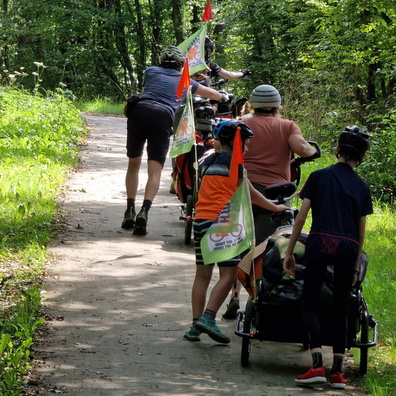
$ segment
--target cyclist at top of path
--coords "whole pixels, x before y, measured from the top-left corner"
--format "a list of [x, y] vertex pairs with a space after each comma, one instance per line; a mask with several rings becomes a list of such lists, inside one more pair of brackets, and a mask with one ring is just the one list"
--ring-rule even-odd
[[[234, 182], [229, 176], [230, 163], [236, 130], [240, 128], [243, 151], [245, 151], [247, 143], [253, 136], [251, 129], [242, 121], [230, 120], [219, 123], [214, 130], [214, 137], [221, 143], [221, 149], [207, 158], [201, 166], [203, 175], [196, 205], [194, 224], [194, 246], [196, 258], [196, 272], [192, 290], [192, 327], [183, 335], [188, 341], [199, 341], [201, 332], [207, 333], [214, 340], [221, 343], [229, 343], [230, 339], [217, 328], [215, 319], [217, 311], [223, 303], [235, 280], [237, 267], [240, 260], [239, 256], [218, 263], [220, 278], [212, 290], [205, 310], [207, 292], [212, 276], [214, 264], [204, 265], [200, 244], [202, 237], [218, 217], [229, 201], [235, 188]], [[248, 183], [250, 188], [251, 200], [256, 204], [274, 212], [287, 210], [286, 205], [274, 205]], [[239, 165], [239, 184], [244, 176], [244, 167]]]
[[214, 50], [214, 42], [206, 35], [205, 42], [205, 61], [207, 66], [210, 70], [205, 70], [198, 72], [191, 76], [192, 79], [206, 86], [210, 86], [211, 78], [220, 76], [230, 80], [243, 77], [251, 74], [251, 71], [247, 69], [242, 69], [235, 72], [226, 70], [221, 67], [211, 59], [211, 55]]
[[354, 168], [362, 162], [369, 147], [369, 134], [357, 125], [345, 127], [339, 136], [336, 154], [339, 162], [326, 168], [312, 172], [299, 195], [303, 202], [295, 223], [283, 263], [286, 272], [293, 277], [296, 264], [293, 252], [294, 247], [306, 220], [308, 212], [312, 209], [312, 224], [305, 248], [305, 272], [302, 299], [302, 319], [310, 339], [309, 344], [312, 357], [312, 366], [305, 374], [298, 376], [295, 380], [297, 384], [327, 383], [322, 357], [321, 331], [318, 316], [318, 302], [328, 264], [334, 267], [332, 314], [334, 336], [333, 347], [333, 363], [330, 373], [330, 384], [332, 388], [344, 389], [346, 384], [343, 374], [343, 366], [347, 337], [347, 316], [352, 286], [356, 283], [360, 268], [359, 264], [365, 237], [366, 216], [373, 213], [372, 203], [368, 186], [355, 172]]
[[[134, 235], [147, 235], [146, 227], [150, 208], [159, 188], [162, 170], [165, 162], [170, 143], [170, 137], [173, 132], [172, 128], [175, 115], [183, 100], [178, 100], [176, 94], [185, 60], [184, 54], [176, 46], [166, 46], [160, 54], [159, 65], [146, 68], [144, 75], [144, 91], [139, 100], [132, 105], [128, 104], [126, 112], [127, 116], [127, 155], [129, 159], [125, 182], [127, 197], [127, 206], [121, 228], [133, 230]], [[144, 145], [147, 141], [147, 147], [148, 165], [147, 169], [148, 179], [145, 187], [143, 204], [140, 211], [136, 217], [135, 207], [137, 192], [139, 184], [139, 175]], [[223, 101], [228, 99], [225, 95], [191, 80], [192, 92], [216, 101]]]

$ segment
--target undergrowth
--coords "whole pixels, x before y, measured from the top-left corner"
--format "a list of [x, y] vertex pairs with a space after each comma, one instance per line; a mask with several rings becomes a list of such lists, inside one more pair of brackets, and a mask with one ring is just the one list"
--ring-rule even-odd
[[46, 254], [46, 246], [55, 234], [53, 226], [57, 210], [56, 200], [69, 169], [77, 164], [79, 143], [84, 134], [83, 120], [74, 105], [61, 94], [50, 94], [45, 97], [12, 89], [2, 89], [0, 93], [0, 314], [0, 395], [20, 395], [23, 378], [30, 366], [30, 349], [35, 337], [36, 330], [43, 321], [39, 314], [41, 299], [41, 285], [45, 270]]

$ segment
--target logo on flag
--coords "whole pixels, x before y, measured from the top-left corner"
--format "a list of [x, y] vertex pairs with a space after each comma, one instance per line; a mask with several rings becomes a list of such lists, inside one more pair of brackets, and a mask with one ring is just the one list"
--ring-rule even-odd
[[209, 70], [205, 62], [205, 43], [206, 31], [207, 27], [205, 23], [198, 31], [188, 38], [185, 41], [178, 45], [178, 48], [187, 56], [189, 64], [189, 68], [190, 76], [202, 70]]
[[174, 158], [182, 154], [190, 151], [194, 143], [195, 126], [194, 117], [192, 109], [192, 96], [191, 91], [192, 90], [188, 89], [187, 94], [185, 105], [181, 118], [175, 133], [170, 155], [171, 158]]
[[250, 250], [254, 245], [254, 230], [252, 209], [251, 208], [249, 188], [247, 181], [244, 179], [234, 194], [229, 202], [205, 234], [201, 240], [201, 249], [203, 258], [205, 265], [228, 260], [237, 256], [246, 250]]

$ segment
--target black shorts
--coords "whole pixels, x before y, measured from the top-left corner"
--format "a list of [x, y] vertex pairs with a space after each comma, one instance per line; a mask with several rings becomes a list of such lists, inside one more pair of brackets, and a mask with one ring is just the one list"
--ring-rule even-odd
[[133, 108], [127, 122], [127, 143], [126, 145], [128, 158], [134, 158], [142, 156], [144, 145], [147, 140], [147, 150], [148, 160], [154, 160], [159, 162], [164, 165], [169, 147], [170, 143], [170, 137], [172, 134], [173, 116], [170, 110], [161, 105], [151, 101], [139, 101]]

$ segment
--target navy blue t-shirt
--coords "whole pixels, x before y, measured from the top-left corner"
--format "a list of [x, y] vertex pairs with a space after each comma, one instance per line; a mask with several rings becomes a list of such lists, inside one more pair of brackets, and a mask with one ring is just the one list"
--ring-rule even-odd
[[[182, 98], [178, 99], [176, 95], [176, 91], [180, 81], [181, 76], [181, 72], [177, 70], [155, 66], [151, 66], [145, 70], [144, 79], [144, 91], [140, 98], [143, 100], [151, 100], [160, 104], [169, 109], [173, 117], [182, 103], [184, 103], [186, 89]], [[196, 81], [190, 80], [192, 87], [192, 94], [198, 89], [199, 85]]]
[[339, 162], [339, 163], [314, 172], [310, 175], [300, 194], [301, 199], [307, 198], [311, 200], [312, 224], [306, 247], [306, 259], [325, 262], [331, 264], [338, 262], [349, 262], [357, 260], [359, 233], [359, 219], [374, 212], [368, 186], [354, 171], [350, 165]]

